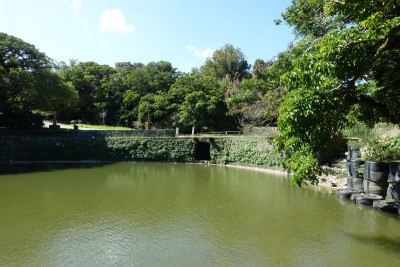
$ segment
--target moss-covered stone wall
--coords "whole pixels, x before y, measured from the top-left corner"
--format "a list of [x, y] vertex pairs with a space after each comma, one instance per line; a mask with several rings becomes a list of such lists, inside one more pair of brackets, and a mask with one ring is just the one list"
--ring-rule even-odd
[[181, 139], [166, 137], [106, 137], [96, 136], [75, 138], [77, 137], [49, 137], [27, 136], [8, 137], [2, 136], [0, 139], [0, 161], [21, 160], [110, 160], [120, 161], [122, 160], [135, 161], [194, 161], [195, 140], [191, 139]]
[[271, 167], [273, 166], [280, 167], [284, 167], [285, 158], [283, 154], [275, 152], [275, 147], [272, 142], [272, 138], [263, 136], [255, 137], [250, 137], [243, 136], [239, 137], [226, 137], [208, 138], [211, 145], [210, 152], [212, 162], [220, 164], [243, 163], [255, 165], [262, 165]]
[[123, 161], [160, 161], [183, 162], [192, 162], [196, 160], [196, 153], [201, 142], [210, 143], [210, 156], [211, 162], [221, 164], [248, 164], [283, 167], [284, 158], [281, 154], [276, 154], [270, 138], [266, 137], [248, 137], [244, 136], [236, 137], [168, 137], [113, 136], [93, 135], [73, 136], [60, 134], [56, 136], [24, 135], [0, 135], [0, 162], [19, 161], [26, 161], [61, 160], [65, 161], [88, 160]]

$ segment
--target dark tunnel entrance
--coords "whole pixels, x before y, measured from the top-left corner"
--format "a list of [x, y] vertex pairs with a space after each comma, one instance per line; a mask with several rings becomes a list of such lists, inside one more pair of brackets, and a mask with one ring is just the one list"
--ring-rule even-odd
[[195, 160], [211, 160], [210, 153], [210, 144], [206, 142], [199, 142], [196, 144], [195, 153]]

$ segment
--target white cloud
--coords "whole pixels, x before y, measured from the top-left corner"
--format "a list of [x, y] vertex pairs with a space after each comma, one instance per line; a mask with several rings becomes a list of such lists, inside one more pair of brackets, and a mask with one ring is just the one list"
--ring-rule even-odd
[[196, 47], [192, 45], [186, 45], [186, 49], [190, 52], [194, 54], [199, 58], [204, 59], [206, 59], [212, 56], [215, 50], [213, 49], [208, 49], [200, 50]]
[[213, 54], [215, 50], [213, 49], [206, 49], [201, 51], [202, 58], [207, 58], [212, 57]]
[[113, 9], [115, 10], [108, 10], [103, 13], [100, 17], [100, 28], [102, 32], [107, 31], [116, 31], [126, 33], [133, 31], [134, 27], [133, 25], [127, 25], [121, 11], [117, 9]]
[[80, 20], [79, 23], [85, 31], [89, 31], [90, 30], [89, 25], [89, 21], [87, 20]]
[[71, 5], [73, 9], [78, 10], [81, 8], [82, 4], [80, 1], [81, 0], [73, 0]]

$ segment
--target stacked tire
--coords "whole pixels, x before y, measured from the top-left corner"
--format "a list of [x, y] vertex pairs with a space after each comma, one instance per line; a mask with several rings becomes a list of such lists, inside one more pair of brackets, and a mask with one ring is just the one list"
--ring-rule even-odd
[[389, 164], [382, 162], [366, 161], [364, 165], [364, 178], [363, 185], [365, 193], [379, 195], [385, 198], [387, 194], [388, 184], [389, 168]]
[[356, 149], [351, 147], [352, 146], [348, 146], [348, 159], [356, 159], [361, 158], [361, 156], [360, 149]]
[[347, 167], [348, 175], [347, 184], [349, 189], [363, 190], [364, 189], [363, 184], [363, 177], [361, 172], [360, 174], [360, 172], [356, 170], [359, 169], [364, 163], [365, 162], [359, 159], [360, 155], [360, 153], [359, 149], [355, 149], [348, 146], [348, 154]]
[[400, 162], [391, 162], [390, 161], [389, 166], [388, 185], [386, 199], [389, 200], [400, 200]]

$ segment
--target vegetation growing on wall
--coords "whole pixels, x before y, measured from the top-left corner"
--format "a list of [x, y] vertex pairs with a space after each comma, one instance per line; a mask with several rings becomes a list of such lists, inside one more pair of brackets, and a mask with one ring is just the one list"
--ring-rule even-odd
[[208, 142], [210, 146], [210, 152], [211, 162], [221, 164], [243, 163], [257, 165], [283, 167], [285, 159], [283, 155], [274, 153], [274, 147], [271, 142], [271, 138], [265, 137], [234, 137], [196, 138], [152, 137], [122, 136], [84, 135], [80, 137], [60, 134], [56, 136], [13, 136], [0, 135], [0, 161], [21, 160], [89, 160], [122, 161], [155, 161], [194, 162], [199, 142]]
[[285, 156], [280, 153], [275, 153], [275, 147], [272, 142], [271, 138], [265, 137], [248, 137], [244, 138], [238, 137], [233, 137], [229, 138], [210, 138], [209, 141], [211, 145], [211, 158], [212, 162], [221, 164], [242, 163], [257, 165], [262, 165], [272, 167], [285, 167]]
[[130, 161], [194, 161], [195, 140], [191, 139], [180, 139], [168, 137], [149, 137], [117, 136], [107, 137], [98, 135], [94, 136], [73, 137], [67, 136], [46, 137], [40, 136], [15, 136], [17, 137], [4, 136], [0, 137], [1, 149], [0, 160], [4, 161], [15, 160], [104, 160], [119, 161], [123, 160]]

